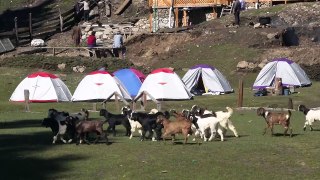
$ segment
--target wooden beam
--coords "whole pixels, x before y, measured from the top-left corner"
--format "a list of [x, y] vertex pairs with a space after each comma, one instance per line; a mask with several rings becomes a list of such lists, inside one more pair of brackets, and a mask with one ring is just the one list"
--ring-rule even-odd
[[14, 31], [15, 29], [16, 41], [16, 46], [20, 45], [19, 44], [18, 30], [18, 19], [16, 16], [14, 19], [15, 27]]
[[184, 8], [183, 10], [183, 26], [188, 26], [187, 21], [187, 12]]
[[174, 12], [175, 16], [174, 20], [175, 18], [175, 27], [178, 27], [179, 25], [179, 9], [177, 8], [175, 8]]
[[32, 31], [32, 13], [29, 13], [29, 28], [30, 42], [33, 38]]
[[239, 87], [238, 102], [238, 107], [242, 107], [243, 105], [243, 81], [241, 78], [239, 81]]
[[24, 95], [25, 109], [26, 112], [30, 112], [29, 101], [29, 94], [30, 94], [28, 89], [25, 89], [24, 91]]

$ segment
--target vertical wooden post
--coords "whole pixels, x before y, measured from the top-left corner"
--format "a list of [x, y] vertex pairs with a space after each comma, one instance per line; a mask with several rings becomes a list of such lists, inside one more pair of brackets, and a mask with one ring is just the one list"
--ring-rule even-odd
[[239, 81], [239, 87], [238, 102], [238, 107], [243, 107], [243, 81], [241, 78]]
[[143, 92], [142, 100], [141, 109], [144, 110], [146, 109], [147, 101], [147, 95]]
[[17, 47], [19, 44], [18, 30], [18, 22], [16, 21], [18, 21], [17, 17], [14, 18], [15, 28], [16, 42]]
[[161, 102], [157, 103], [157, 110], [160, 111], [161, 111]]
[[29, 101], [29, 93], [30, 95], [29, 90], [25, 89], [24, 91], [24, 95], [25, 109], [26, 112], [30, 112]]
[[177, 8], [175, 8], [174, 12], [175, 16], [174, 20], [175, 18], [175, 28], [179, 26], [179, 9]]
[[187, 26], [187, 12], [184, 8], [183, 11], [183, 26]]
[[29, 13], [29, 28], [30, 42], [33, 38], [33, 36], [32, 33], [33, 35], [32, 28], [32, 13]]
[[63, 25], [64, 21], [63, 23], [64, 19], [61, 13], [61, 11], [59, 8], [59, 12], [60, 24], [60, 31], [63, 32]]
[[53, 48], [53, 56], [55, 56], [55, 48]]
[[292, 98], [289, 98], [288, 105], [288, 109], [293, 109], [293, 103]]
[[93, 109], [91, 110], [96, 111], [97, 111], [97, 103], [93, 103]]
[[153, 22], [152, 24], [153, 18], [152, 19], [153, 10], [151, 7], [150, 9], [149, 21], [150, 25], [150, 32], [152, 32], [153, 26], [152, 27]]
[[119, 101], [118, 96], [116, 93], [114, 94], [115, 98], [116, 108], [119, 113], [120, 110], [119, 105]]

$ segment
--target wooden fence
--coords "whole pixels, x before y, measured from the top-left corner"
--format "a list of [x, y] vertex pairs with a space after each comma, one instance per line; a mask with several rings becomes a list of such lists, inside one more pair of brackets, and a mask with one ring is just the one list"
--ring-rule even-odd
[[[29, 43], [33, 38], [38, 38], [45, 39], [56, 33], [60, 32], [64, 32], [65, 30], [69, 30], [74, 24], [76, 20], [75, 10], [71, 9], [65, 12], [61, 12], [59, 8], [59, 12], [51, 18], [47, 19], [42, 19], [38, 20], [32, 16], [32, 13], [29, 13], [27, 17], [23, 19], [19, 19], [16, 17], [13, 18], [14, 24], [13, 30], [5, 32], [0, 33], [0, 37], [4, 38], [6, 37], [12, 39], [16, 46], [17, 46]], [[19, 24], [26, 20], [28, 21], [28, 26], [24, 26], [20, 27]]]

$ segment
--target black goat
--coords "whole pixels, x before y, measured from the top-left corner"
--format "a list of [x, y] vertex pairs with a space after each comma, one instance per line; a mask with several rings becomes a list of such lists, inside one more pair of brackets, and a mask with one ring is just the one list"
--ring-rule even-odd
[[126, 136], [130, 136], [131, 134], [131, 127], [128, 119], [126, 115], [122, 114], [113, 114], [109, 112], [105, 109], [101, 109], [100, 112], [100, 116], [104, 116], [109, 125], [107, 129], [107, 132], [109, 132], [112, 128], [113, 136], [116, 136], [116, 131], [115, 129], [116, 125], [120, 125], [121, 124], [125, 127], [126, 131], [125, 137]]
[[142, 126], [142, 134], [140, 140], [143, 141], [146, 137], [145, 138], [146, 132], [150, 133], [148, 134], [149, 136], [147, 137], [151, 139], [153, 135], [153, 131], [151, 130], [155, 130], [156, 134], [156, 140], [160, 140], [161, 138], [161, 131], [163, 127], [164, 126], [160, 123], [157, 123], [156, 121], [158, 116], [161, 115], [166, 116], [164, 117], [168, 119], [170, 116], [170, 115], [168, 111], [164, 112], [166, 113], [158, 112], [155, 114], [150, 114], [139, 112], [133, 112], [131, 115], [131, 119], [135, 121], [138, 121]]

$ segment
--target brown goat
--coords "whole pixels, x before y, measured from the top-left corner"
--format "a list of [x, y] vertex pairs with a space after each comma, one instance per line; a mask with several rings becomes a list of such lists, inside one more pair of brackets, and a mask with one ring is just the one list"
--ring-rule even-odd
[[[284, 135], [285, 137], [289, 128], [290, 122], [291, 112], [289, 109], [288, 112], [272, 112], [268, 111], [263, 108], [258, 108], [257, 111], [257, 115], [260, 116], [264, 117], [265, 120], [267, 124], [267, 126], [264, 130], [263, 136], [265, 134], [266, 134], [267, 129], [270, 128], [271, 134], [272, 136], [273, 134], [273, 129], [274, 125], [281, 125], [285, 128]], [[292, 128], [290, 128], [290, 137], [292, 137]]]
[[88, 144], [90, 143], [85, 140], [85, 135], [92, 132], [97, 134], [96, 141], [95, 139], [94, 143], [97, 143], [100, 138], [100, 136], [104, 136], [106, 140], [106, 144], [108, 144], [108, 140], [107, 135], [103, 130], [103, 125], [106, 121], [95, 120], [89, 121], [80, 121], [75, 118], [71, 117], [68, 117], [66, 121], [67, 125], [77, 136], [77, 146], [80, 142], [81, 145], [82, 141], [84, 141]]
[[[186, 119], [181, 119], [183, 118], [182, 116], [179, 120], [180, 116], [176, 121], [171, 121], [167, 119], [162, 115], [159, 115], [157, 118], [157, 123], [159, 123], [163, 124], [164, 128], [164, 133], [163, 131], [162, 137], [164, 140], [165, 142], [165, 138], [170, 135], [172, 136], [179, 133], [182, 133], [184, 137], [184, 144], [186, 144], [188, 139], [188, 134], [192, 132], [191, 128], [192, 124], [191, 122]], [[174, 141], [174, 137], [172, 137], [172, 141]]]

